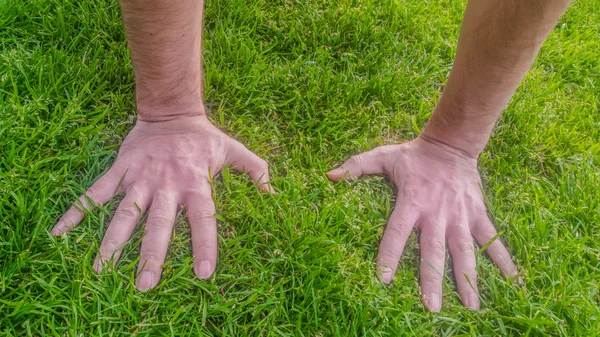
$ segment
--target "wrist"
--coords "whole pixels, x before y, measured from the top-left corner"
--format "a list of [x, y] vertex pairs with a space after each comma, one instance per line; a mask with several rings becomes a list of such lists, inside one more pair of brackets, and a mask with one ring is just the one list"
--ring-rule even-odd
[[482, 151], [485, 145], [481, 146], [470, 141], [470, 137], [464, 135], [458, 132], [447, 132], [443, 129], [437, 128], [429, 124], [427, 126], [418, 137], [426, 141], [444, 146], [449, 149], [466, 157], [477, 159], [479, 155]]
[[195, 100], [176, 102], [159, 102], [143, 101], [137, 100], [137, 118], [139, 121], [150, 122], [159, 122], [177, 119], [182, 117], [201, 116], [206, 116], [206, 111], [203, 102], [200, 100]]
[[420, 136], [448, 146], [457, 150], [472, 158], [477, 158], [485, 147], [489, 139], [495, 119], [490, 119], [486, 113], [476, 112], [462, 106], [452, 106], [448, 107], [442, 99], [436, 107], [429, 121]]
[[421, 134], [414, 141], [422, 150], [431, 156], [450, 164], [452, 166], [473, 169], [477, 169], [477, 158], [473, 157], [464, 151], [453, 146], [440, 141], [434, 138], [431, 138], [425, 135]]
[[132, 131], [145, 137], [156, 136], [184, 135], [192, 133], [196, 133], [200, 130], [210, 128], [212, 124], [205, 115], [195, 116], [187, 116], [179, 115], [168, 120], [155, 120], [151, 121], [138, 119]]

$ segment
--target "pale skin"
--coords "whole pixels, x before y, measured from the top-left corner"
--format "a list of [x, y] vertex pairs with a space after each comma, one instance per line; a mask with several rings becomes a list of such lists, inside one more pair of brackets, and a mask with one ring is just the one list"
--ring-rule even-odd
[[[421, 254], [420, 279], [422, 298], [426, 309], [438, 312], [442, 305], [442, 289], [446, 244], [452, 256], [459, 294], [465, 306], [475, 309], [480, 308], [473, 237], [483, 246], [498, 233], [487, 215], [476, 161], [488, 141], [494, 124], [533, 62], [542, 44], [568, 5], [569, 0], [470, 0], [466, 9], [454, 65], [442, 96], [422, 134], [410, 143], [384, 146], [355, 156], [327, 174], [331, 180], [350, 179], [369, 174], [384, 174], [390, 177], [398, 189], [396, 204], [381, 242], [376, 262], [377, 274], [385, 284], [392, 282], [406, 242], [413, 229], [419, 229]], [[267, 163], [212, 125], [206, 117], [203, 105], [201, 55], [203, 1], [122, 0], [121, 4], [135, 70], [138, 122], [122, 144], [116, 163], [61, 218], [51, 233], [61, 235], [80, 223], [83, 217], [82, 208], [89, 209], [106, 202], [118, 192], [125, 193], [104, 237], [94, 267], [98, 272], [118, 260], [122, 247], [129, 239], [142, 213], [148, 210], [148, 218], [141, 248], [136, 285], [142, 292], [156, 287], [159, 281], [178, 207], [183, 204], [191, 227], [195, 274], [204, 280], [214, 273], [218, 257], [217, 226], [209, 181], [225, 164], [249, 174], [261, 191], [272, 193]], [[516, 277], [517, 269], [504, 245], [496, 239], [486, 251], [505, 277]]]
[[204, 280], [213, 274], [217, 264], [218, 248], [215, 208], [211, 195], [210, 180], [225, 164], [250, 175], [260, 190], [273, 193], [269, 183], [269, 175], [267, 163], [212, 125], [206, 117], [202, 99], [201, 35], [203, 3], [195, 1], [121, 1], [128, 39], [136, 73], [136, 95], [138, 118], [136, 125], [124, 140], [115, 163], [61, 218], [52, 230], [52, 234], [61, 235], [80, 223], [83, 218], [82, 209], [89, 209], [106, 202], [118, 193], [125, 193], [105, 234], [93, 267], [99, 272], [110, 263], [117, 263], [122, 247], [129, 239], [142, 214], [149, 211], [141, 247], [136, 287], [143, 292], [156, 287], [160, 279], [174, 223], [179, 206], [184, 206], [191, 229], [195, 274]]
[[[405, 144], [386, 146], [352, 157], [339, 168], [328, 173], [331, 180], [350, 179], [365, 174], [384, 174], [390, 177], [398, 189], [396, 204], [381, 242], [376, 264], [382, 281], [390, 284], [409, 235], [414, 227], [420, 231], [421, 262], [420, 267], [420, 283], [423, 302], [426, 308], [437, 313], [441, 308], [446, 242], [453, 259], [457, 287], [464, 305], [477, 310], [480, 306], [475, 265], [475, 254], [472, 236], [483, 246], [498, 234], [487, 214], [481, 190], [481, 182], [477, 169], [477, 158], [487, 144], [494, 124], [533, 62], [543, 42], [567, 7], [570, 1], [520, 0], [470, 0], [467, 5], [454, 64], [446, 87], [427, 126], [418, 138]], [[517, 276], [517, 269], [504, 245], [496, 239], [486, 251], [505, 277]]]

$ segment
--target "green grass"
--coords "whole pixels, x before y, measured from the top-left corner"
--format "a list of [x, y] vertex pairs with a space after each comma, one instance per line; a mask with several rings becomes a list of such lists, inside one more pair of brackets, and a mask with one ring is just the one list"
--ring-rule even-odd
[[189, 232], [184, 219], [179, 217], [160, 286], [147, 294], [135, 291], [134, 278], [141, 234], [137, 231], [115, 271], [96, 274], [91, 265], [118, 199], [93, 213], [64, 238], [52, 238], [48, 231], [73, 200], [112, 164], [120, 142], [134, 123], [133, 74], [117, 1], [34, 0], [0, 0], [0, 336], [178, 335], [249, 336], [331, 336], [468, 335], [589, 336], [598, 334], [600, 323], [600, 24], [600, 8], [595, 0], [576, 0], [544, 45], [541, 54], [499, 122], [480, 164], [495, 221], [525, 278], [525, 288], [505, 282], [486, 255], [477, 255], [483, 310], [473, 312], [461, 306], [451, 275], [446, 279], [443, 310], [438, 315], [424, 311], [418, 295], [418, 244], [411, 237], [393, 285], [385, 287], [377, 279], [373, 268], [379, 240], [393, 204], [393, 187], [382, 177], [369, 177], [350, 183], [331, 184], [323, 173], [353, 154], [381, 145], [414, 138], [426, 122], [451, 69], [465, 1], [339, 0], [335, 1], [211, 0], [206, 4], [205, 37], [206, 98], [213, 122], [269, 161], [278, 196], [259, 194], [246, 177], [225, 172], [213, 183], [220, 223], [220, 261], [215, 278], [201, 282], [193, 275]]

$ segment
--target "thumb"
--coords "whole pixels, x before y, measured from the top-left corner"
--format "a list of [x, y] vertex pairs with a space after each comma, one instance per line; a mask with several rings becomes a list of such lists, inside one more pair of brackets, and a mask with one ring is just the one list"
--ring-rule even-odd
[[258, 189], [264, 192], [268, 192], [275, 195], [275, 191], [270, 184], [269, 167], [266, 161], [256, 155], [240, 143], [232, 139], [227, 152], [227, 164], [229, 165], [238, 172], [247, 173], [255, 183]]
[[383, 173], [383, 170], [380, 158], [374, 150], [360, 154], [351, 157], [340, 166], [328, 172], [327, 175], [330, 180], [337, 181], [344, 178], [346, 181], [350, 181], [363, 175], [378, 174]]

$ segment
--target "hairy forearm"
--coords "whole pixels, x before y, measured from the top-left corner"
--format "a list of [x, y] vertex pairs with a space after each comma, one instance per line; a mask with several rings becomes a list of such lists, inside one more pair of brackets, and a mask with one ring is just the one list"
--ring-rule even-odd
[[470, 0], [466, 8], [454, 64], [446, 87], [422, 136], [459, 149], [473, 157], [477, 157], [486, 145], [495, 122], [505, 107], [524, 76], [531, 66], [543, 42], [569, 4], [570, 0]]
[[199, 0], [120, 0], [121, 4], [127, 37], [135, 71], [136, 99], [138, 119], [152, 121], [166, 120], [181, 115], [197, 115], [205, 113], [202, 103], [202, 73], [201, 54], [203, 1]]

